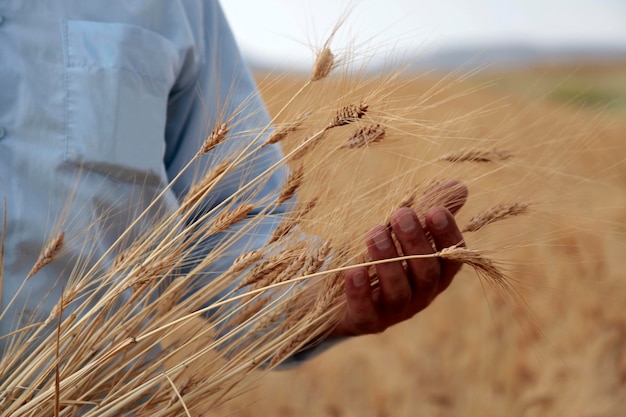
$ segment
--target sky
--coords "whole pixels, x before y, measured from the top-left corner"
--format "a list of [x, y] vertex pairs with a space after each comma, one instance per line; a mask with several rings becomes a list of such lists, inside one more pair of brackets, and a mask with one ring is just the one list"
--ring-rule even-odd
[[446, 47], [468, 44], [479, 45], [514, 42], [536, 46], [585, 45], [606, 44], [626, 47], [626, 0], [360, 0], [222, 0], [222, 5], [244, 55], [255, 62], [270, 65], [297, 65], [308, 66], [314, 55], [313, 51], [323, 43], [337, 22], [350, 11], [332, 46], [341, 47], [350, 44], [357, 53], [365, 51], [369, 54], [394, 52], [399, 55], [434, 52]]

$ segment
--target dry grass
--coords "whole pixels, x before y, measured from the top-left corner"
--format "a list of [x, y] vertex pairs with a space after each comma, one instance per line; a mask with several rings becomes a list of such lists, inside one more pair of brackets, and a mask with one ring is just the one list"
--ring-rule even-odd
[[[591, 248], [581, 233], [593, 240], [598, 237], [593, 219], [603, 219], [602, 227], [626, 224], [605, 210], [581, 213], [574, 204], [589, 199], [585, 192], [623, 178], [623, 156], [605, 155], [599, 170], [581, 171], [578, 166], [601, 147], [623, 148], [621, 141], [597, 146], [597, 120], [560, 109], [536, 109], [513, 99], [505, 109], [490, 94], [480, 95], [467, 80], [407, 80], [396, 75], [367, 78], [328, 76], [336, 63], [326, 44], [309, 79], [262, 84], [281, 136], [269, 140], [283, 144], [285, 160], [239, 187], [235, 193], [208, 211], [200, 210], [215, 186], [261, 153], [269, 126], [233, 154], [224, 155], [225, 164], [200, 176], [179, 210], [136, 232], [153, 205], [133, 219], [124, 233], [102, 256], [74, 269], [59, 304], [43, 322], [33, 322], [11, 336], [10, 352], [0, 359], [0, 414], [16, 416], [77, 414], [107, 416], [128, 414], [157, 416], [196, 415], [202, 412], [282, 415], [521, 415], [559, 415], [573, 410], [549, 387], [572, 374], [558, 364], [546, 374], [530, 358], [539, 353], [543, 333], [560, 328], [540, 327], [535, 320], [550, 316], [526, 299], [548, 285], [558, 288], [555, 296], [588, 287], [587, 276], [578, 271], [577, 287], [562, 286], [558, 277], [572, 272], [569, 260], [584, 268], [612, 255]], [[461, 178], [470, 188], [471, 199], [464, 213], [477, 213], [483, 224], [511, 217], [512, 210], [483, 209], [503, 201], [533, 201], [533, 215], [512, 219], [484, 234], [479, 226], [466, 237], [468, 248], [452, 247], [433, 255], [462, 261], [479, 273], [479, 280], [457, 282], [444, 298], [420, 317], [380, 336], [347, 343], [296, 371], [266, 378], [260, 396], [266, 399], [253, 409], [243, 407], [256, 397], [241, 396], [260, 375], [329, 334], [343, 310], [342, 271], [364, 260], [363, 233], [377, 223], [385, 224], [393, 210], [406, 204], [416, 209], [421, 219], [430, 206], [459, 204], [438, 185], [450, 178]], [[623, 343], [626, 325], [611, 311], [612, 330], [587, 354], [606, 356], [614, 380], [599, 389], [618, 396], [602, 405], [605, 416], [624, 407]], [[234, 244], [293, 196], [297, 189], [298, 199], [268, 243], [241, 254], [207, 284], [199, 285], [198, 278], [230, 253]], [[236, 127], [236, 114], [222, 119], [185, 171], [208, 150], [218, 151]], [[287, 162], [294, 173], [270, 199], [256, 195], [271, 174]], [[39, 270], [52, 262], [64, 238], [53, 237], [43, 250]], [[216, 241], [215, 250], [203, 255], [200, 249], [206, 241]], [[623, 244], [623, 234], [611, 230], [607, 237]], [[365, 146], [344, 146], [355, 141], [355, 128]], [[463, 149], [465, 157], [441, 157]], [[562, 259], [544, 257], [565, 250]], [[605, 267], [607, 281], [618, 275]], [[478, 223], [460, 215], [461, 224]], [[623, 200], [612, 205], [624, 208]]]

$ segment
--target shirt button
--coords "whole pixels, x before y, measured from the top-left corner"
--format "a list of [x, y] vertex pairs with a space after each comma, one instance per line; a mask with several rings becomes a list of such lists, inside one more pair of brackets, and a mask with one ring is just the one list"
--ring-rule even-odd
[[4, 128], [0, 127], [0, 139], [2, 139], [5, 135], [6, 132]]

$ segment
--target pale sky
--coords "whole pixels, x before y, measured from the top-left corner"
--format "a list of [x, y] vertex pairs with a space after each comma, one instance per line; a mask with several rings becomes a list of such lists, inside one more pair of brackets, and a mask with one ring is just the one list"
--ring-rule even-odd
[[521, 42], [537, 45], [552, 46], [566, 44], [611, 44], [626, 47], [626, 0], [361, 0], [222, 0], [222, 5], [245, 55], [255, 60], [267, 61], [271, 65], [308, 65], [313, 55], [312, 48], [320, 45], [346, 10], [352, 10], [334, 46], [338, 47], [352, 44], [357, 52], [372, 51], [387, 53], [393, 49], [399, 54], [428, 52], [463, 43], [481, 44], [499, 42]]

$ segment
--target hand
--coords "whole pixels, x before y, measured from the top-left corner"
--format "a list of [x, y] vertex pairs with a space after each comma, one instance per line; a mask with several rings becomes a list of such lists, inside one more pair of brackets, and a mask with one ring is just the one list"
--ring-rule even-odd
[[[378, 264], [375, 266], [380, 285], [375, 289], [371, 288], [367, 267], [356, 267], [346, 272], [344, 285], [347, 298], [347, 307], [346, 312], [330, 337], [352, 336], [380, 332], [393, 325], [408, 319], [424, 309], [443, 291], [449, 286], [462, 264], [459, 262], [432, 258], [406, 260], [406, 267], [399, 261]], [[447, 191], [448, 196], [442, 206], [432, 207], [425, 215], [425, 229], [421, 225], [414, 211], [409, 208], [401, 208], [394, 212], [390, 222], [392, 231], [383, 226], [376, 226], [367, 234], [366, 243], [372, 260], [383, 260], [405, 255], [429, 254], [447, 247], [463, 243], [463, 238], [453, 216], [465, 203], [467, 196], [467, 188], [455, 181], [450, 181], [440, 186], [432, 193]], [[435, 246], [434, 249], [427, 237], [426, 230], [430, 233]], [[392, 238], [392, 232], [398, 241], [401, 251], [396, 246]]]

